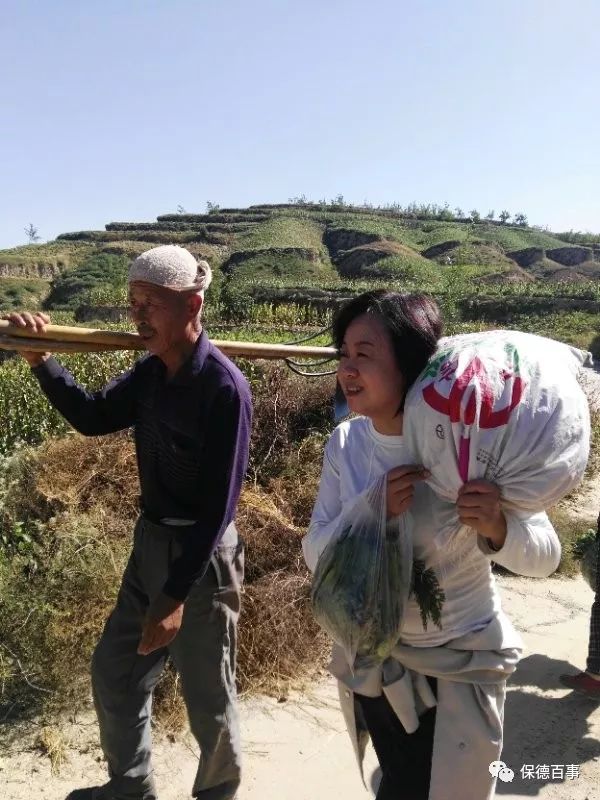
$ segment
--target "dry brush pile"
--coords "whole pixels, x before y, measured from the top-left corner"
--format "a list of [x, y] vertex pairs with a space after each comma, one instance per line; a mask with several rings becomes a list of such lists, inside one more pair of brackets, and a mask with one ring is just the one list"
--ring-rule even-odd
[[[47, 441], [39, 447], [23, 449], [3, 462], [0, 485], [0, 721], [40, 710], [74, 712], [89, 699], [89, 660], [93, 646], [113, 603], [129, 550], [139, 491], [133, 442], [127, 433], [88, 440], [75, 434]], [[330, 422], [332, 381], [300, 378], [275, 365], [251, 368], [255, 402], [255, 421], [248, 478], [237, 516], [238, 527], [246, 543], [246, 581], [241, 622], [238, 676], [241, 693], [266, 692], [281, 697], [322, 669], [328, 646], [309, 609], [309, 577], [301, 556], [301, 538], [306, 529], [320, 474], [322, 448]], [[183, 717], [176, 676], [169, 670], [157, 690], [157, 707], [165, 725], [175, 728]]]

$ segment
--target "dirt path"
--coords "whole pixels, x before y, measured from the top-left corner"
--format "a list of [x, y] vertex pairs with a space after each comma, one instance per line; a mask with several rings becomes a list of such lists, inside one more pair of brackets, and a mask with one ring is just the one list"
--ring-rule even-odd
[[[503, 759], [516, 772], [513, 782], [499, 785], [497, 795], [508, 800], [530, 796], [550, 800], [596, 800], [600, 794], [600, 705], [579, 697], [560, 686], [558, 675], [584, 665], [592, 594], [581, 578], [540, 580], [503, 576], [499, 578], [504, 606], [524, 636], [527, 651], [509, 686], [506, 714], [506, 737]], [[245, 755], [245, 778], [239, 800], [314, 800], [337, 797], [347, 800], [367, 800], [373, 794], [362, 787], [337, 705], [335, 687], [326, 678], [311, 695], [296, 696], [282, 704], [265, 698], [242, 703], [243, 736]], [[104, 770], [92, 715], [65, 725], [60, 734], [66, 745], [66, 759], [58, 774], [52, 773], [50, 760], [32, 743], [39, 730], [22, 734], [0, 758], [0, 797], [4, 800], [62, 800], [71, 788], [104, 781]], [[173, 743], [163, 738], [155, 743], [157, 778], [163, 800], [182, 800], [189, 795], [196, 763], [196, 747], [188, 736]], [[564, 765], [564, 779], [522, 779], [520, 772], [522, 766]], [[369, 780], [374, 780], [376, 761], [372, 752], [368, 753], [366, 774]], [[578, 766], [581, 775], [573, 780], [566, 778], [567, 764]]]

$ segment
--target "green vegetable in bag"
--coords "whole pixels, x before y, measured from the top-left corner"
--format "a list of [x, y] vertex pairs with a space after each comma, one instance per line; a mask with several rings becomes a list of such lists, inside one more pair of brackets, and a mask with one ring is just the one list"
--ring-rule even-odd
[[359, 499], [353, 510], [356, 519], [351, 523], [345, 522], [343, 529], [326, 548], [320, 558], [315, 572], [311, 595], [315, 619], [344, 650], [349, 664], [357, 668], [366, 668], [382, 662], [389, 657], [399, 638], [404, 610], [411, 587], [412, 553], [412, 541], [409, 515], [403, 515], [387, 525], [385, 509], [385, 475], [381, 480]]

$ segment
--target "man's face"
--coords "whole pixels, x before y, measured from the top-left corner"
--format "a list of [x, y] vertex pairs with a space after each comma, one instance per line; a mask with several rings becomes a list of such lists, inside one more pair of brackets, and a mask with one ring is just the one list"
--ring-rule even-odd
[[128, 295], [129, 314], [136, 327], [137, 331], [149, 352], [160, 357], [187, 340], [187, 327], [196, 316], [190, 296], [162, 287], [139, 281], [130, 283]]

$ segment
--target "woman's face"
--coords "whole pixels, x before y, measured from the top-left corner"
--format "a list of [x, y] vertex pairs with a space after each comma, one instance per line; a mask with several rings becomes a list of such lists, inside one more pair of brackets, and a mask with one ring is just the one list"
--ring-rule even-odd
[[369, 417], [378, 431], [385, 434], [401, 433], [402, 415], [396, 414], [404, 394], [404, 379], [395, 359], [391, 340], [380, 318], [373, 314], [363, 314], [355, 319], [347, 328], [340, 352], [340, 358], [337, 375], [349, 407], [352, 412]]

